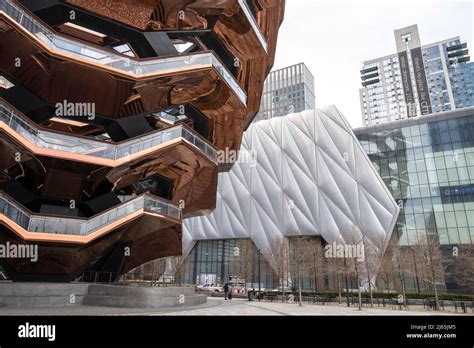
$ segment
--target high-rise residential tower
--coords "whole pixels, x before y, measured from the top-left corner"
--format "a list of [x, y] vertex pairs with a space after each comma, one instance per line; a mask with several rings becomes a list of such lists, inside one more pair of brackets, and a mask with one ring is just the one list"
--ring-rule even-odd
[[259, 112], [254, 122], [265, 119], [269, 119], [303, 111], [316, 109], [315, 108], [314, 77], [307, 67], [303, 62], [295, 65], [272, 71], [266, 80], [264, 86], [264, 90]]
[[474, 64], [470, 60], [466, 42], [462, 42], [459, 37], [450, 38], [437, 42], [422, 46], [419, 35], [417, 25], [395, 30], [396, 53], [364, 62], [361, 72], [362, 87], [359, 91], [363, 125], [379, 124], [395, 120], [453, 110], [470, 106], [474, 106]]

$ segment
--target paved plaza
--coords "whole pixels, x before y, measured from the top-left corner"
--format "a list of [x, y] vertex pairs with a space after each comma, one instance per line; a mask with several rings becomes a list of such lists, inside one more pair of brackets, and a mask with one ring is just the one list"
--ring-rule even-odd
[[389, 307], [363, 308], [360, 312], [357, 308], [333, 305], [329, 306], [305, 304], [301, 307], [297, 304], [261, 302], [255, 301], [251, 302], [241, 299], [234, 299], [226, 301], [222, 298], [214, 298], [210, 297], [207, 304], [185, 309], [176, 308], [170, 309], [139, 309], [84, 306], [55, 308], [14, 308], [0, 307], [0, 315], [61, 315], [124, 316], [142, 315], [149, 316], [161, 316], [165, 315], [174, 316], [324, 316], [328, 315], [337, 316], [346, 316], [361, 315], [365, 316], [378, 315], [393, 315], [397, 316], [410, 315], [461, 315], [450, 312], [444, 312], [424, 311], [419, 307], [413, 307], [408, 311], [393, 310]]

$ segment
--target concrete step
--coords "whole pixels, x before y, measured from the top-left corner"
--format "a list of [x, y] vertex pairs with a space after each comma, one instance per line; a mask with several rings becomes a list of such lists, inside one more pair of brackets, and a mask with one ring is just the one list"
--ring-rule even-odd
[[194, 288], [190, 287], [169, 287], [133, 286], [119, 285], [97, 284], [89, 284], [88, 295], [101, 296], [124, 296], [137, 297], [158, 296], [162, 297], [177, 296], [181, 295], [190, 296], [195, 294]]
[[9, 307], [66, 307], [82, 305], [83, 300], [84, 296], [74, 296], [74, 302], [71, 302], [71, 298], [68, 296], [6, 296], [4, 297], [0, 297], [0, 307], [4, 306]]
[[89, 286], [87, 283], [32, 283], [10, 282], [0, 282], [0, 296], [36, 296], [34, 297], [43, 296], [68, 296], [71, 294], [82, 295], [86, 294]]
[[151, 296], [145, 297], [115, 296], [106, 296], [88, 295], [84, 298], [83, 305], [108, 307], [129, 308], [162, 308], [185, 307], [194, 306], [207, 303], [207, 298], [205, 295], [191, 295], [182, 297], [178, 296], [166, 297]]
[[79, 306], [85, 304], [93, 306], [103, 306], [137, 308], [154, 308], [181, 307], [193, 306], [207, 302], [207, 295], [196, 295], [193, 287], [151, 287], [80, 283], [22, 283], [0, 282], [0, 303], [9, 307], [60, 307]]
[[60, 307], [81, 305], [84, 297], [87, 293], [89, 284], [79, 283], [26, 283], [0, 282], [0, 303], [8, 307]]

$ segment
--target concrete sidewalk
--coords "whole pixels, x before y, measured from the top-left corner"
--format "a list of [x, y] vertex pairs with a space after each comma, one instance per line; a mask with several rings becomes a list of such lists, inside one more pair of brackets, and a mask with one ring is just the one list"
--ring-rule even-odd
[[361, 312], [356, 308], [352, 307], [338, 306], [304, 305], [300, 307], [298, 304], [261, 302], [255, 301], [251, 302], [241, 299], [225, 300], [221, 298], [217, 298], [209, 297], [207, 304], [196, 306], [192, 308], [174, 309], [135, 309], [100, 307], [84, 306], [57, 308], [14, 308], [0, 307], [0, 315], [20, 315], [39, 316], [43, 315], [48, 316], [53, 315], [67, 316], [71, 315], [104, 316], [155, 316], [159, 315], [186, 316], [283, 316], [287, 315], [294, 316], [369, 316], [373, 315], [408, 316], [454, 315], [462, 315], [448, 312], [421, 311], [417, 308], [413, 308], [414, 310], [407, 311], [393, 310], [389, 308], [363, 308]]

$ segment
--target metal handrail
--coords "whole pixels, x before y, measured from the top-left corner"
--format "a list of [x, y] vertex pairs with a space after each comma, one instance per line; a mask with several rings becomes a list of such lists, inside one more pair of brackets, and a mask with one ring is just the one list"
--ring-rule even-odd
[[251, 25], [261, 44], [266, 52], [268, 51], [268, 44], [255, 18], [250, 9], [246, 0], [238, 0], [238, 2]]
[[240, 86], [236, 79], [215, 55], [212, 51], [201, 53], [188, 54], [179, 56], [141, 60], [134, 59], [125, 55], [117, 53], [117, 54], [104, 49], [69, 39], [52, 31], [11, 0], [2, 0], [0, 3], [0, 11], [3, 11], [27, 31], [34, 35], [49, 47], [66, 54], [72, 55], [89, 62], [106, 66], [139, 76], [143, 76], [169, 70], [184, 70], [197, 69], [206, 65], [212, 65], [224, 79], [228, 85], [232, 88], [243, 104], [247, 105], [247, 94]]
[[62, 133], [43, 130], [35, 124], [15, 110], [6, 102], [0, 99], [0, 122], [3, 122], [34, 145], [44, 148], [79, 154], [105, 159], [114, 160], [118, 160], [142, 151], [167, 142], [174, 139], [182, 138], [197, 148], [216, 162], [218, 158], [218, 152], [214, 147], [198, 134], [184, 125], [179, 125], [150, 133], [141, 137], [114, 144], [104, 141], [84, 138]]
[[142, 209], [147, 212], [159, 214], [177, 221], [181, 221], [182, 214], [181, 209], [177, 205], [158, 197], [148, 194], [144, 194], [133, 198], [121, 204], [91, 218], [78, 218], [41, 215], [32, 213], [23, 207], [4, 192], [0, 192], [0, 214], [2, 214], [29, 232], [44, 233], [87, 236], [101, 228], [136, 212]]
[[4, 88], [7, 89], [13, 86], [13, 84], [4, 77], [2, 76], [0, 76], [0, 88]]

